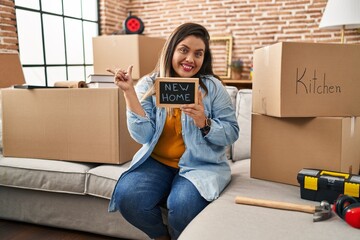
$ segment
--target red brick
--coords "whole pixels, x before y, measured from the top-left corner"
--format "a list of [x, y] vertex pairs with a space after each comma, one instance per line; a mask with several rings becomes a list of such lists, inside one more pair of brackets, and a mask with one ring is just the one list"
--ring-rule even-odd
[[[252, 60], [253, 51], [257, 48], [275, 43], [279, 41], [339, 42], [340, 42], [340, 31], [319, 29], [319, 25], [327, 0], [243, 0], [209, 1], [205, 0], [191, 1], [129, 0], [99, 0], [101, 34], [108, 35], [121, 30], [123, 21], [127, 18], [129, 11], [141, 18], [145, 25], [144, 34], [153, 37], [168, 37], [175, 27], [185, 22], [191, 21], [202, 24], [208, 29], [211, 35], [233, 35], [233, 58], [240, 58], [244, 60], [247, 69]], [[17, 36], [15, 26], [13, 0], [0, 0], [0, 42], [4, 44], [4, 38], [10, 39]], [[347, 43], [360, 43], [360, 32], [347, 30], [345, 36]], [[4, 48], [13, 48], [18, 49], [16, 45], [9, 47], [6, 43], [6, 47], [0, 46], [0, 51]]]

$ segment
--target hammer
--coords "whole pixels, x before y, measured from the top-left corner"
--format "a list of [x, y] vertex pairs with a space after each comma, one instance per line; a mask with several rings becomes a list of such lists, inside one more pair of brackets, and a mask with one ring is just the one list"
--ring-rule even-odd
[[330, 218], [332, 213], [330, 204], [326, 201], [322, 201], [319, 206], [313, 206], [297, 204], [282, 202], [267, 200], [250, 198], [237, 196], [235, 199], [235, 203], [239, 204], [243, 204], [257, 206], [287, 210], [296, 211], [308, 213], [312, 213], [313, 215], [313, 221], [316, 222], [325, 220]]

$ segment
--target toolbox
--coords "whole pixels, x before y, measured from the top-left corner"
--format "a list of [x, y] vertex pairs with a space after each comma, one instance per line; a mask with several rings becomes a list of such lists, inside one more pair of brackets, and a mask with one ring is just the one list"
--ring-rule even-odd
[[359, 196], [360, 188], [360, 175], [357, 175], [339, 172], [315, 169], [308, 169], [304, 168], [298, 173], [297, 178], [298, 182], [300, 185], [300, 190], [301, 198], [304, 199], [316, 201], [321, 201], [325, 200], [332, 204], [341, 194], [348, 195], [360, 200]]

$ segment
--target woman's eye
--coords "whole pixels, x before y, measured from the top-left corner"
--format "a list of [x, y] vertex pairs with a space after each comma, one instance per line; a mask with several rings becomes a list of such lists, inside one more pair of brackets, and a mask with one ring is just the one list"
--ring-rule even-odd
[[185, 48], [180, 48], [179, 51], [181, 53], [187, 53], [187, 49]]
[[196, 52], [195, 55], [197, 57], [202, 57], [203, 53], [202, 55], [202, 52]]

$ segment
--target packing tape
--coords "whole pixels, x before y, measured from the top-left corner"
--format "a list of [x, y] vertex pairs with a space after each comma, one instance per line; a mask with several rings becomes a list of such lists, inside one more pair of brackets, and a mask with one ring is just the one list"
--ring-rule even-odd
[[351, 119], [350, 134], [351, 137], [353, 137], [355, 133], [355, 129], [356, 117], [352, 116]]
[[264, 59], [265, 63], [264, 61], [265, 66], [268, 66], [269, 65], [270, 57], [270, 52], [269, 54], [270, 50], [269, 51], [270, 47], [271, 46], [266, 46], [265, 48], [264, 46], [265, 55]]

